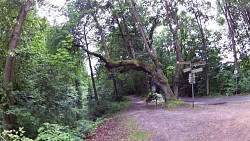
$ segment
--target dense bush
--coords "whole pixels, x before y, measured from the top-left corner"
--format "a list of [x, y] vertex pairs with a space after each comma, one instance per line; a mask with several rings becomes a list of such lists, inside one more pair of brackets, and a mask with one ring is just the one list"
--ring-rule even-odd
[[44, 125], [38, 129], [39, 135], [38, 133], [38, 137], [34, 140], [37, 141], [77, 141], [82, 140], [77, 136], [75, 136], [68, 126], [63, 126], [56, 124], [43, 123], [45, 124]]

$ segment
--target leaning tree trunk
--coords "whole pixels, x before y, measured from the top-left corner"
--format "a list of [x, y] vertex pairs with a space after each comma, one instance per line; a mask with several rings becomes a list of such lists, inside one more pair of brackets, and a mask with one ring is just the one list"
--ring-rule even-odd
[[[96, 15], [93, 13], [91, 13], [91, 17], [92, 16], [97, 28], [99, 33], [101, 36], [101, 43], [104, 48], [106, 54], [102, 55], [98, 53], [89, 51], [86, 47], [85, 45], [76, 44], [75, 46], [80, 47], [86, 52], [89, 54], [97, 57], [105, 63], [105, 67], [108, 69], [118, 68], [129, 69], [146, 72], [147, 74], [151, 75], [156, 84], [163, 92], [163, 94], [165, 101], [167, 100], [175, 97], [172, 91], [169, 86], [168, 81], [166, 77], [163, 72], [162, 65], [159, 61], [157, 57], [157, 55], [149, 40], [142, 24], [140, 20], [140, 16], [136, 10], [134, 1], [132, 0], [132, 13], [136, 19], [136, 23], [133, 24], [133, 26], [137, 26], [138, 25], [141, 36], [142, 36], [143, 42], [145, 44], [145, 48], [150, 58], [154, 64], [153, 66], [141, 61], [135, 59], [131, 60], [122, 60], [114, 61], [110, 58], [108, 50], [108, 44], [106, 43], [104, 31], [98, 22]], [[134, 33], [137, 34], [137, 32]]]
[[3, 129], [5, 130], [9, 130], [13, 128], [13, 126], [17, 124], [16, 116], [12, 114], [9, 114], [7, 113], [10, 108], [14, 106], [14, 98], [12, 94], [12, 90], [11, 86], [10, 86], [13, 80], [14, 72], [14, 66], [15, 58], [13, 54], [14, 51], [17, 46], [18, 42], [18, 40], [22, 31], [21, 29], [29, 9], [32, 5], [32, 2], [28, 1], [28, 2], [22, 5], [17, 18], [17, 23], [14, 28], [10, 41], [9, 47], [8, 54], [6, 61], [4, 72], [3, 88], [6, 94], [2, 100], [3, 120]]
[[131, 0], [132, 6], [132, 13], [134, 16], [138, 24], [140, 32], [142, 36], [143, 41], [145, 45], [145, 47], [151, 59], [155, 66], [155, 68], [151, 75], [152, 75], [154, 82], [155, 80], [156, 85], [160, 87], [164, 94], [165, 103], [168, 99], [174, 98], [174, 95], [172, 91], [169, 86], [168, 81], [166, 77], [163, 72], [162, 65], [159, 61], [157, 57], [157, 55], [153, 47], [150, 43], [152, 43], [147, 39], [149, 39], [146, 34], [146, 32], [145, 32], [141, 22], [139, 13], [137, 12], [134, 0]]
[[142, 61], [134, 60], [124, 60], [114, 61], [109, 58], [98, 53], [92, 52], [85, 48], [85, 46], [81, 45], [75, 45], [82, 48], [83, 50], [89, 54], [99, 58], [101, 60], [105, 63], [105, 66], [107, 69], [111, 69], [125, 67], [128, 69], [132, 69], [138, 71], [142, 71], [150, 75], [153, 79], [156, 85], [162, 90], [164, 98], [165, 101], [175, 98], [175, 97], [170, 87], [169, 88], [168, 80], [165, 75], [160, 69], [154, 68]]

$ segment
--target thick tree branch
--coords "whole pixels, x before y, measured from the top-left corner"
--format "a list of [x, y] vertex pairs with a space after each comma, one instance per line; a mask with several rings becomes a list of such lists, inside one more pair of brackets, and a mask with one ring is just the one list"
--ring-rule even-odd
[[105, 63], [105, 67], [109, 69], [124, 67], [129, 67], [130, 69], [139, 70], [145, 72], [149, 74], [153, 74], [155, 70], [148, 65], [140, 61], [136, 60], [121, 60], [117, 61], [111, 60], [111, 59], [100, 54], [95, 52], [92, 52], [85, 48], [84, 46], [80, 45], [76, 45], [77, 47], [81, 47], [83, 50], [89, 54], [99, 58], [101, 60]]

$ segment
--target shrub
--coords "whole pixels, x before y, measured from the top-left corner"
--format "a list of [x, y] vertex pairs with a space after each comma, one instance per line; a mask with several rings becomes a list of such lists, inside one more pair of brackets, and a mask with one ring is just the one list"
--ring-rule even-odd
[[167, 109], [173, 109], [183, 107], [190, 105], [189, 104], [181, 100], [176, 99], [172, 99], [172, 100], [167, 101], [166, 106]]
[[25, 130], [24, 132], [23, 128], [19, 128], [19, 130], [12, 130], [6, 131], [6, 130], [1, 133], [0, 140], [3, 141], [1, 140], [5, 141], [3, 140], [10, 141], [33, 141], [33, 140], [28, 138], [24, 136]]
[[38, 137], [34, 140], [37, 141], [75, 141], [82, 140], [79, 137], [75, 136], [73, 132], [70, 130], [68, 126], [63, 126], [56, 124], [44, 123], [44, 125], [43, 126], [39, 128], [38, 133], [39, 131]]
[[87, 120], [81, 120], [77, 122], [77, 127], [73, 129], [72, 129], [75, 136], [77, 136], [83, 139], [83, 138], [87, 137], [85, 136], [92, 132], [95, 128], [97, 126], [95, 122]]

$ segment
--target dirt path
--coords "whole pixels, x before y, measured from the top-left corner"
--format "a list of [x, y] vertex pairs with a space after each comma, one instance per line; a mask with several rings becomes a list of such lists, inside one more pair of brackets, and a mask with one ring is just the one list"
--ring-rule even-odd
[[[150, 106], [146, 106], [145, 102], [137, 98], [132, 97], [132, 105], [129, 111], [124, 114], [119, 120], [126, 121], [130, 120], [136, 121], [138, 130], [150, 132], [152, 140], [157, 141], [250, 141], [250, 102], [233, 103], [229, 104], [217, 105], [208, 105], [193, 109], [191, 108], [184, 108], [173, 110], [166, 110]], [[127, 140], [125, 137], [121, 139], [108, 138], [108, 140], [112, 141]], [[123, 134], [123, 136], [130, 135], [128, 134]], [[116, 124], [118, 126], [122, 124]]]

